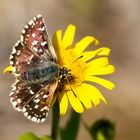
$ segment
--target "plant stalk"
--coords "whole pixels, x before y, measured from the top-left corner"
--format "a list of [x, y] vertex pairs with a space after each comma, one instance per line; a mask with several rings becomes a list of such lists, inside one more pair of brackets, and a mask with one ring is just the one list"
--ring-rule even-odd
[[58, 101], [57, 99], [52, 108], [52, 123], [51, 136], [53, 140], [58, 140], [59, 135], [58, 137], [59, 127], [60, 116], [59, 105]]

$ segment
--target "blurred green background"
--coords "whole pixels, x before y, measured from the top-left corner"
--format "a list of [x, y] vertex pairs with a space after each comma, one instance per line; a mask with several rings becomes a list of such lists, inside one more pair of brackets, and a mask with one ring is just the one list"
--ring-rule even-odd
[[[112, 49], [111, 56], [111, 63], [115, 64], [116, 68], [116, 74], [107, 77], [115, 82], [117, 86], [114, 91], [108, 91], [101, 87], [99, 87], [108, 101], [108, 105], [104, 105], [103, 103], [96, 108], [93, 107], [92, 109], [84, 112], [82, 116], [83, 121], [90, 125], [98, 119], [103, 118], [109, 119], [115, 123], [116, 127], [116, 140], [135, 140], [139, 138], [140, 126], [140, 101], [139, 103], [140, 95], [140, 74], [139, 72], [140, 66], [140, 1], [138, 0], [88, 0], [16, 0], [0, 0], [0, 72], [1, 70], [0, 79], [0, 138], [3, 140], [15, 140], [23, 133], [30, 131], [40, 136], [46, 134], [50, 134], [51, 120], [51, 111], [48, 117], [47, 122], [42, 124], [36, 124], [26, 119], [21, 112], [19, 113], [13, 109], [9, 100], [10, 85], [13, 81], [13, 77], [8, 75], [2, 75], [3, 68], [9, 65], [9, 57], [12, 47], [20, 37], [20, 32], [26, 23], [39, 13], [42, 14], [47, 25], [50, 36], [59, 28], [65, 29], [69, 23], [77, 25], [76, 40], [78, 40], [86, 35], [90, 35], [94, 36], [100, 40], [100, 46], [106, 46]], [[81, 123], [78, 136], [78, 140], [84, 139], [89, 140], [91, 139], [88, 133]], [[61, 125], [63, 126], [69, 115], [70, 111], [65, 116], [61, 117]]]

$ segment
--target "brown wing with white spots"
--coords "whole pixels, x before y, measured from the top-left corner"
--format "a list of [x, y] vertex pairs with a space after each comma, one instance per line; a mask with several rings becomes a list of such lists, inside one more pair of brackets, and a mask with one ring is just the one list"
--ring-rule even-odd
[[40, 89], [48, 83], [29, 83], [25, 81], [17, 79], [16, 79], [15, 83], [12, 85], [12, 89], [11, 92], [9, 96], [10, 96], [10, 100], [14, 108], [18, 111], [22, 111], [24, 106], [26, 105], [29, 100], [31, 100]]
[[56, 55], [53, 48], [48, 36], [47, 30], [45, 25], [44, 20], [41, 15], [37, 15], [37, 16], [33, 18], [34, 19], [28, 22], [28, 23], [22, 31], [21, 40], [21, 41], [25, 46], [30, 48], [32, 51], [38, 55], [43, 59], [49, 61], [47, 60], [56, 61]]
[[57, 65], [56, 62], [56, 57], [52, 46], [49, 40], [44, 22], [42, 16], [38, 15], [26, 25], [24, 30], [22, 32], [21, 39], [15, 45], [10, 56], [10, 63], [13, 67], [14, 68], [14, 72], [13, 72], [16, 77], [16, 82], [13, 84], [11, 93], [10, 94], [10, 100], [14, 108], [19, 111], [23, 111], [25, 116], [26, 116], [33, 121], [38, 122], [43, 122], [45, 119], [49, 109], [55, 90], [57, 86], [56, 78], [55, 76], [52, 80], [50, 75], [50, 79], [36, 80], [36, 79], [33, 74], [30, 74], [31, 70], [36, 70], [35, 74], [38, 74], [39, 70], [45, 68], [49, 67], [53, 65]]
[[53, 83], [47, 85], [38, 91], [36, 95], [28, 101], [28, 103], [24, 106], [23, 111], [25, 116], [29, 119], [33, 121], [38, 123], [43, 122], [46, 120], [47, 115], [50, 108], [50, 105], [52, 101], [53, 97], [55, 91], [57, 86], [57, 82], [53, 82]]
[[19, 41], [18, 41], [13, 48], [12, 52], [10, 56], [10, 63], [14, 68], [15, 72], [14, 70], [14, 73], [19, 74], [23, 73], [25, 71], [35, 67], [44, 66], [46, 65], [44, 61], [42, 59], [41, 60], [39, 56], [33, 53], [30, 49], [26, 47]]

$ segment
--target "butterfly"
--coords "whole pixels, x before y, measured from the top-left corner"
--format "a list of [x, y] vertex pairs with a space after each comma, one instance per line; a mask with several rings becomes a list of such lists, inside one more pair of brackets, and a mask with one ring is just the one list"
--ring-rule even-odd
[[49, 38], [47, 30], [42, 15], [38, 14], [40, 15], [35, 16], [32, 20], [27, 23], [22, 31], [20, 39], [14, 46], [12, 52], [10, 56], [10, 64], [13, 68], [14, 69], [13, 74], [15, 78], [15, 81], [13, 85], [12, 84], [12, 89], [10, 95], [10, 100], [14, 108], [18, 111], [23, 112], [26, 117], [31, 120], [38, 123], [46, 121], [46, 117], [50, 109], [50, 106], [52, 102], [55, 92], [58, 86], [59, 81], [61, 81], [62, 77], [64, 78], [68, 75], [69, 71], [67, 68], [63, 67], [59, 67], [56, 54]]

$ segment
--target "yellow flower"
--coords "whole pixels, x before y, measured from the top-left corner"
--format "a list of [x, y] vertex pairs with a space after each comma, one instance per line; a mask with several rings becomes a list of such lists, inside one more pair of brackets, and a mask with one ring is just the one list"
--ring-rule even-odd
[[[114, 66], [109, 64], [108, 55], [109, 57], [110, 50], [109, 48], [103, 47], [100, 48], [93, 51], [87, 51], [86, 53], [85, 49], [90, 45], [96, 46], [100, 43], [99, 42], [98, 40], [91, 36], [87, 36], [82, 39], [78, 42], [74, 44], [73, 42], [75, 34], [76, 27], [73, 25], [69, 25], [65, 32], [63, 38], [62, 35], [62, 30], [58, 30], [54, 35], [52, 41], [55, 50], [58, 58], [58, 65], [61, 67], [66, 67], [66, 68], [71, 70], [71, 77], [68, 77], [68, 81], [63, 81], [59, 86], [57, 91], [56, 89], [56, 92], [60, 92], [55, 94], [55, 100], [58, 96], [58, 98], [60, 109], [60, 114], [62, 115], [66, 113], [68, 106], [68, 101], [69, 101], [74, 110], [79, 113], [82, 113], [84, 110], [83, 106], [88, 109], [92, 107], [92, 102], [96, 107], [100, 102], [100, 100], [104, 101], [104, 103], [107, 103], [106, 100], [101, 93], [93, 84], [89, 84], [89, 82], [92, 82], [100, 85], [110, 90], [111, 90], [116, 86], [111, 82], [102, 78], [98, 77], [100, 75], [105, 75], [113, 73], [115, 70]], [[93, 58], [96, 57], [95, 59]]]
[[[89, 110], [92, 106], [92, 102], [96, 107], [99, 104], [101, 99], [106, 105], [106, 100], [99, 90], [94, 86], [93, 85], [95, 83], [100, 85], [110, 90], [112, 90], [115, 86], [113, 83], [105, 79], [99, 77], [97, 76], [103, 75], [112, 74], [115, 70], [114, 66], [109, 64], [109, 62], [108, 57], [110, 53], [110, 49], [105, 47], [102, 47], [93, 51], [85, 51], [86, 48], [90, 45], [96, 46], [100, 43], [99, 42], [98, 40], [91, 36], [87, 36], [82, 39], [78, 42], [77, 43], [73, 43], [75, 34], [76, 27], [73, 25], [69, 25], [64, 34], [63, 39], [62, 36], [62, 30], [60, 30], [56, 31], [53, 37], [52, 42], [57, 55], [58, 61], [58, 65], [61, 67], [65, 67], [70, 70], [71, 76], [69, 76], [67, 80], [63, 80], [58, 86], [56, 90], [52, 104], [54, 103], [57, 98], [58, 98], [60, 109], [60, 114], [63, 115], [65, 114], [68, 108], [68, 101], [76, 112], [81, 113], [84, 111], [84, 107]], [[6, 68], [5, 67], [4, 73], [8, 72], [12, 72], [12, 67], [10, 66]], [[89, 84], [89, 83], [93, 83], [93, 84]]]

